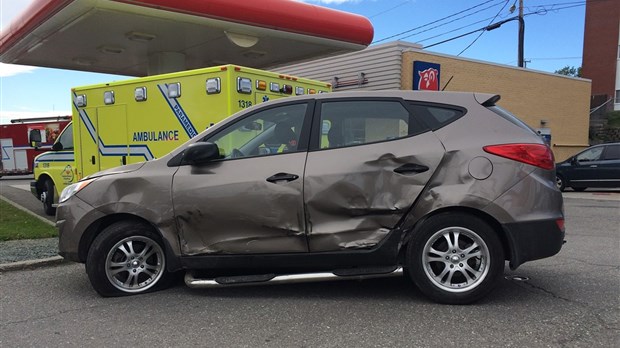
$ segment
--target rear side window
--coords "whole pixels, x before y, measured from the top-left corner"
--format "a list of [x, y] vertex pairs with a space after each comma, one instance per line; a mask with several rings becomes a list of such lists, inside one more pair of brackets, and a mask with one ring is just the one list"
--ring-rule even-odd
[[408, 110], [399, 101], [385, 100], [363, 100], [361, 101], [345, 101], [325, 102], [321, 103], [321, 138], [319, 142], [319, 148], [332, 148], [366, 144], [397, 139], [422, 132], [423, 128], [419, 123], [412, 119]]
[[433, 130], [439, 129], [463, 116], [466, 111], [460, 108], [452, 108], [447, 106], [431, 105], [415, 103], [409, 103], [416, 117], [422, 120]]
[[606, 148], [604, 158], [606, 160], [619, 160], [620, 158], [620, 145], [607, 145]]

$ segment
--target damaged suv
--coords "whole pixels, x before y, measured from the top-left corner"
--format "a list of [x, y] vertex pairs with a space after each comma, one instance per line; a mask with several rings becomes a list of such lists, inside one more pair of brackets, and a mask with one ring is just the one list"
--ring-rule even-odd
[[496, 104], [500, 96], [488, 94], [445, 92], [379, 91], [308, 95], [269, 102], [241, 111], [205, 131], [161, 159], [100, 172], [64, 189], [57, 212], [60, 256], [84, 264], [93, 288], [103, 296], [136, 294], [164, 287], [175, 272], [185, 271], [185, 283], [194, 288], [291, 281], [370, 278], [408, 274], [423, 293], [437, 302], [461, 304], [473, 302], [489, 293], [503, 273], [506, 260], [513, 269], [527, 261], [552, 256], [560, 251], [564, 237], [563, 200], [555, 184], [553, 153], [533, 130]]

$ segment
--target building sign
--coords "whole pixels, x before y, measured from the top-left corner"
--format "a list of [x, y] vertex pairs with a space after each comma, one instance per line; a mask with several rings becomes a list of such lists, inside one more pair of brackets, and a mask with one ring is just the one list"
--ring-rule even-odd
[[440, 84], [440, 64], [438, 64], [420, 61], [413, 61], [413, 90], [429, 90], [438, 91]]

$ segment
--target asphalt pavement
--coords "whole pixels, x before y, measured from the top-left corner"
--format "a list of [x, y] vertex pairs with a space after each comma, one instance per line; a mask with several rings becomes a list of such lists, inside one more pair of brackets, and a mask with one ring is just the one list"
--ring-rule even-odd
[[[81, 264], [69, 263], [48, 267], [0, 272], [0, 347], [81, 347], [87, 345], [95, 347], [123, 346], [144, 347], [160, 346], [255, 347], [530, 347], [614, 347], [620, 342], [620, 250], [620, 192], [587, 192], [565, 192], [567, 242], [560, 253], [550, 258], [526, 263], [514, 271], [507, 268], [497, 288], [488, 296], [475, 304], [467, 306], [438, 305], [429, 301], [412, 284], [401, 278], [285, 285], [195, 290], [178, 283], [170, 289], [144, 295], [115, 298], [101, 298], [93, 290]], [[42, 213], [41, 204], [15, 180], [6, 181], [0, 180], [0, 193], [4, 198], [19, 196], [24, 207], [31, 205]]]
[[618, 220], [619, 202], [568, 198], [566, 202], [567, 222], [567, 242], [560, 253], [550, 258], [526, 263], [514, 272], [507, 268], [496, 289], [481, 301], [469, 306], [439, 305], [429, 301], [410, 283], [402, 278], [211, 289], [190, 289], [180, 282], [171, 288], [153, 293], [129, 297], [101, 298], [91, 287], [82, 264], [70, 263], [51, 267], [0, 273], [0, 347], [107, 347], [116, 346], [151, 347], [155, 345], [165, 347], [415, 347], [617, 347], [620, 340], [620, 303], [618, 295], [620, 262]]

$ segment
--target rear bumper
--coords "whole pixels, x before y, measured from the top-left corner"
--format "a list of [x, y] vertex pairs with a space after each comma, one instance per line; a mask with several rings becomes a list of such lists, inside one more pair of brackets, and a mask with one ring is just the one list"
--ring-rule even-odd
[[502, 225], [508, 241], [510, 245], [510, 266], [513, 270], [525, 262], [544, 258], [552, 256], [558, 253], [561, 249], [564, 242], [565, 230], [558, 225], [558, 219], [552, 219], [550, 220], [544, 220], [506, 224]]

